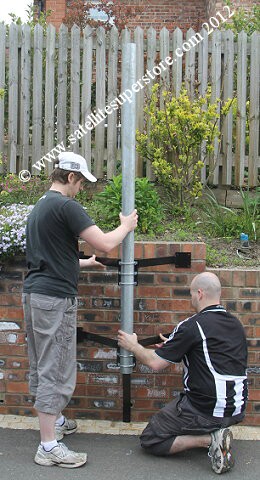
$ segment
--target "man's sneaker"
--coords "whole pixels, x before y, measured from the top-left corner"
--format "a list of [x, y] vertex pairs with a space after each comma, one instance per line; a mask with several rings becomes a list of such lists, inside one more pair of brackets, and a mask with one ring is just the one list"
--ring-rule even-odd
[[76, 432], [77, 428], [78, 428], [77, 424], [75, 420], [71, 420], [64, 417], [64, 421], [63, 425], [61, 425], [55, 424], [55, 430], [57, 442], [58, 441], [62, 439], [64, 435], [68, 435]]
[[227, 428], [222, 429], [218, 430], [211, 433], [212, 441], [209, 447], [209, 456], [211, 459], [211, 465], [214, 472], [218, 474], [224, 473], [230, 470], [234, 465], [234, 461], [231, 449], [231, 445], [233, 438], [232, 432]]
[[79, 453], [69, 450], [64, 444], [60, 442], [57, 446], [53, 447], [50, 451], [45, 451], [42, 445], [39, 445], [37, 452], [34, 459], [37, 464], [45, 466], [57, 466], [67, 468], [76, 468], [81, 466], [85, 464], [87, 460], [87, 453]]

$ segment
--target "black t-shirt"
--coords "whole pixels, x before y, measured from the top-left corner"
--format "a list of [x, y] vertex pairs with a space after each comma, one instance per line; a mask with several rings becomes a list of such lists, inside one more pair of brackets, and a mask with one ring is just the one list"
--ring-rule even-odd
[[247, 348], [246, 339], [243, 327], [237, 318], [230, 314], [221, 305], [214, 305], [207, 308], [178, 324], [169, 338], [163, 346], [156, 350], [156, 354], [169, 362], [176, 363], [183, 361], [184, 366], [183, 379], [184, 389], [193, 406], [202, 412], [217, 417], [234, 416], [244, 411], [247, 397], [247, 380], [246, 376], [247, 354]]
[[86, 228], [94, 224], [92, 220], [87, 214], [82, 206], [75, 200], [63, 195], [59, 192], [52, 190], [48, 190], [39, 200], [30, 214], [28, 218], [26, 229], [26, 257], [28, 269], [29, 270], [24, 282], [24, 293], [38, 293], [60, 297], [75, 297], [77, 294], [77, 289], [79, 273], [78, 240], [79, 234]]

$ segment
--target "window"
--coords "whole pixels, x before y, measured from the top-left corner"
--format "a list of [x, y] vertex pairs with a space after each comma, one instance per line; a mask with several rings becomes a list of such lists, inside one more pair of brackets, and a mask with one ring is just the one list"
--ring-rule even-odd
[[[96, 21], [105, 22], [107, 22], [108, 20], [109, 19], [109, 23], [112, 25], [114, 24], [114, 17], [111, 17], [110, 20], [106, 12], [102, 11], [97, 8], [93, 7], [94, 8], [90, 8], [89, 13], [90, 18]], [[89, 3], [99, 5], [101, 2], [98, 0], [93, 0], [90, 2], [86, 2]], [[113, 4], [112, 0], [111, 2], [110, 1], [111, 5]]]

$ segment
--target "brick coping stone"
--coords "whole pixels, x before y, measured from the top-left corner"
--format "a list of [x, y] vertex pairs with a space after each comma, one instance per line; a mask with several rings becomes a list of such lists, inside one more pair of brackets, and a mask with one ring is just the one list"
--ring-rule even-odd
[[[78, 426], [78, 433], [92, 433], [118, 435], [140, 435], [147, 423], [132, 422], [128, 423], [102, 420], [81, 420], [77, 420]], [[39, 430], [38, 421], [37, 417], [33, 417], [9, 415], [0, 415], [0, 424], [1, 428], [20, 429], [28, 430], [26, 429]], [[246, 426], [237, 426], [230, 427], [236, 440], [260, 440], [260, 427]]]

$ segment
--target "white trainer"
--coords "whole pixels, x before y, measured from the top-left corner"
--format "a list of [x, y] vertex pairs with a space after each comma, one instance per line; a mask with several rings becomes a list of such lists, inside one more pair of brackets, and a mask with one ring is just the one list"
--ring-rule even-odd
[[233, 436], [231, 430], [227, 428], [223, 428], [213, 432], [211, 434], [212, 441], [209, 447], [209, 456], [211, 459], [211, 463], [212, 469], [215, 473], [219, 474], [224, 473], [230, 470], [234, 465], [234, 459], [232, 455], [232, 451], [231, 447]]
[[37, 464], [45, 466], [55, 466], [67, 468], [75, 468], [79, 467], [83, 465], [87, 462], [87, 453], [79, 453], [69, 450], [64, 444], [60, 442], [57, 446], [53, 447], [50, 451], [45, 451], [42, 445], [39, 445], [37, 452], [34, 459]]
[[63, 425], [61, 425], [55, 424], [55, 429], [56, 437], [57, 441], [61, 440], [64, 436], [64, 435], [68, 435], [76, 432], [78, 427], [76, 422], [75, 420], [67, 419], [65, 416]]

